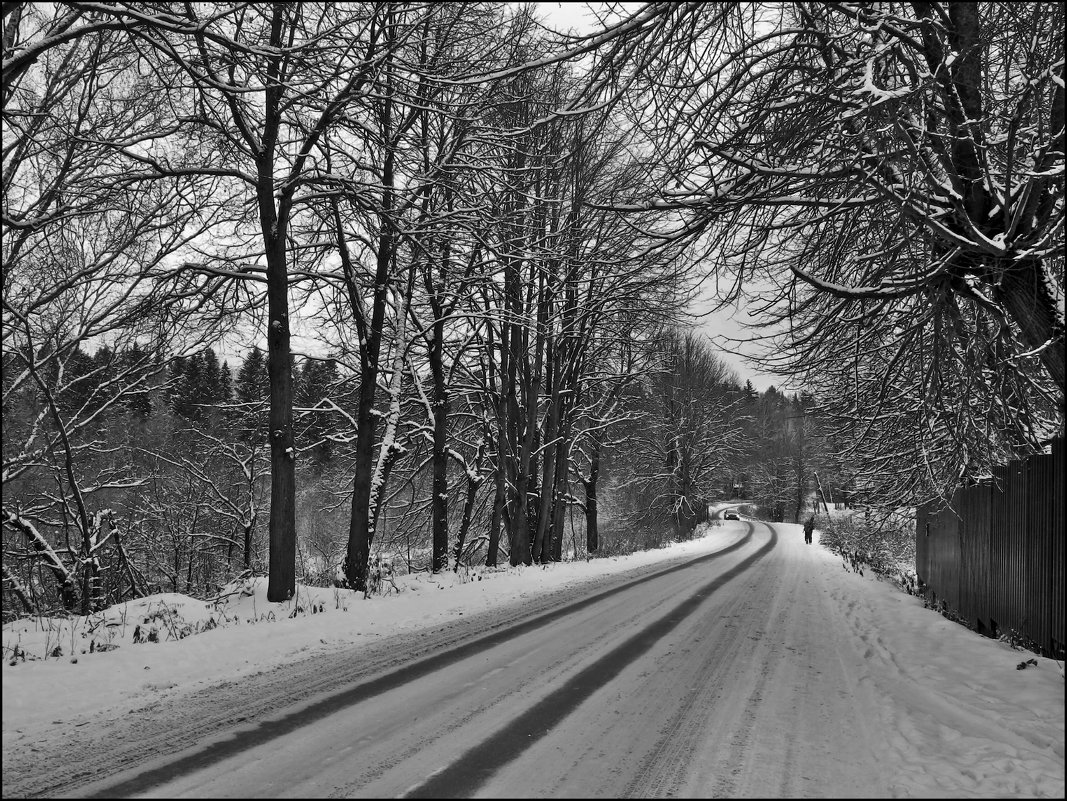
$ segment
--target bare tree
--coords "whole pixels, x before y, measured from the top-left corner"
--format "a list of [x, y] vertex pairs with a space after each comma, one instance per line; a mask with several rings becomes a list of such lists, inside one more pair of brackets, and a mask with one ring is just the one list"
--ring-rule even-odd
[[[147, 391], [162, 368], [164, 350], [188, 348], [213, 335], [205, 309], [204, 296], [170, 273], [169, 262], [187, 252], [193, 242], [226, 217], [212, 176], [147, 175], [115, 143], [153, 137], [159, 130], [147, 87], [152, 83], [131, 73], [136, 51], [123, 36], [108, 31], [51, 44], [5, 81], [3, 173], [3, 347], [5, 528], [22, 533], [31, 552], [45, 560], [58, 581], [65, 606], [73, 603], [70, 573], [80, 582], [83, 612], [102, 603], [100, 556], [108, 542], [125, 556], [106, 497], [137, 482], [121, 461], [116, 463], [98, 435], [108, 419]], [[5, 57], [18, 47], [29, 47], [51, 29], [42, 11], [13, 11], [5, 30]], [[67, 532], [65, 549], [41, 547], [57, 531]], [[50, 475], [58, 492], [43, 490], [41, 473]], [[92, 343], [100, 349], [93, 358], [83, 349]], [[19, 404], [25, 415], [7, 413], [12, 404]], [[60, 565], [64, 553], [71, 567]]]
[[[853, 398], [853, 420], [873, 415], [883, 436], [896, 435], [893, 404], [904, 404], [899, 422], [921, 415], [908, 438], [919, 452], [927, 428], [963, 442], [968, 455], [945, 480], [983, 473], [995, 453], [1036, 447], [1062, 417], [1064, 381], [1063, 280], [1063, 195], [1058, 183], [1063, 163], [1063, 9], [1049, 4], [950, 3], [879, 4], [795, 3], [772, 6], [648, 7], [655, 20], [644, 26], [660, 55], [633, 83], [632, 115], [659, 161], [656, 198], [634, 206], [675, 209], [684, 220], [674, 234], [700, 242], [709, 260], [770, 307], [773, 357], [766, 364], [817, 387], [828, 362], [847, 360], [818, 394], [822, 398]], [[990, 410], [997, 421], [996, 448], [980, 448], [975, 431]], [[602, 55], [623, 73], [618, 40]]]
[[633, 477], [626, 482], [633, 488], [630, 519], [646, 527], [670, 524], [677, 539], [686, 538], [705, 517], [706, 505], [724, 467], [739, 456], [742, 434], [739, 389], [734, 375], [714, 355], [708, 343], [693, 335], [667, 330], [649, 343], [656, 358], [636, 406], [642, 414], [630, 425], [625, 459]]
[[[295, 261], [306, 276], [322, 249], [319, 243], [300, 248], [292, 239], [292, 226], [298, 214], [337, 183], [329, 164], [332, 128], [359, 118], [352, 108], [376, 87], [380, 61], [394, 45], [395, 32], [389, 14], [369, 4], [321, 5], [276, 3], [269, 6], [239, 6], [202, 16], [190, 5], [175, 13], [183, 26], [153, 27], [151, 42], [166, 59], [170, 75], [194, 89], [192, 105], [178, 114], [184, 125], [197, 131], [218, 150], [219, 171], [252, 189], [259, 234], [258, 248], [266, 265], [261, 278], [266, 283], [268, 360], [271, 390], [270, 419], [272, 494], [270, 518], [270, 600], [283, 600], [292, 594], [295, 580], [295, 439], [293, 431], [289, 291]], [[259, 269], [226, 269], [204, 266], [206, 273], [240, 278]], [[381, 254], [386, 269], [391, 260], [388, 243]], [[154, 163], [164, 172], [173, 172], [177, 165]]]

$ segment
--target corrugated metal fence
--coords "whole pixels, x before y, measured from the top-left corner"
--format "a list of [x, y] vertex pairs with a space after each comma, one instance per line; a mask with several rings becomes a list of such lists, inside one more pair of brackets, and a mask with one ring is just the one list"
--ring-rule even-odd
[[939, 602], [981, 632], [993, 637], [1013, 631], [1039, 646], [1044, 654], [1063, 659], [1065, 643], [1064, 608], [1064, 439], [1054, 439], [1051, 454], [1038, 454], [995, 469], [991, 481], [957, 490], [948, 509], [928, 505], [917, 510], [916, 572], [930, 599]]

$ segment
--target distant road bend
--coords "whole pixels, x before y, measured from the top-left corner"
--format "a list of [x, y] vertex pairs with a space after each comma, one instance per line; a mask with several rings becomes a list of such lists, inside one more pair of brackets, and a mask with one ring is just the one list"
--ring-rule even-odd
[[654, 571], [555, 610], [500, 628], [453, 648], [322, 693], [294, 707], [221, 732], [217, 736], [74, 789], [72, 795], [96, 797], [570, 797], [886, 795], [886, 784], [878, 774], [877, 750], [864, 713], [849, 640], [843, 636], [796, 527], [732, 521], [748, 533], [727, 549]]

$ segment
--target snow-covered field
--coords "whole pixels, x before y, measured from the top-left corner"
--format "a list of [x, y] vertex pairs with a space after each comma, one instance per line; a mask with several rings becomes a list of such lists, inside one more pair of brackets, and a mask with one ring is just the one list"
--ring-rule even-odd
[[[743, 536], [744, 524], [728, 523], [707, 528], [699, 539], [625, 557], [535, 567], [400, 577], [400, 591], [367, 599], [351, 591], [302, 587], [294, 600], [283, 604], [268, 604], [262, 578], [228, 588], [229, 594], [212, 604], [179, 595], [157, 595], [73, 621], [26, 620], [3, 626], [3, 746], [5, 771], [59, 748], [71, 731], [89, 724], [120, 723], [129, 713], [150, 708], [159, 697], [181, 698], [322, 653], [359, 652], [359, 647], [385, 637], [415, 637], [452, 625], [458, 620], [510, 607], [519, 610], [550, 593], [581, 595], [627, 575], [647, 573], [676, 560], [721, 550]], [[869, 645], [873, 657], [894, 668], [875, 682], [881, 691], [876, 713], [894, 734], [893, 750], [904, 758], [910, 773], [897, 784], [907, 795], [1003, 795], [1015, 787], [1029, 788], [1034, 794], [1064, 797], [1064, 685], [1062, 665], [980, 636], [945, 619], [887, 582], [845, 571], [836, 555], [814, 548], [805, 552], [817, 560], [831, 599], [855, 639]], [[946, 778], [962, 773], [970, 778], [968, 788], [954, 787]], [[1018, 671], [1017, 665], [1032, 657], [1037, 664]], [[4, 795], [20, 791], [4, 780]]]

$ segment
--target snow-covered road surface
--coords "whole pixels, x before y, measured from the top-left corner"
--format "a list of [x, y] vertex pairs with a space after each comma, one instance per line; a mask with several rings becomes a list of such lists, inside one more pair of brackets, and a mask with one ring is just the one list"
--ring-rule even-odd
[[[533, 623], [514, 615], [518, 629], [482, 628], [482, 644], [444, 633], [420, 664], [382, 654], [377, 672], [364, 666], [346, 687], [341, 660], [323, 659], [314, 674], [280, 676], [218, 693], [219, 711], [202, 722], [208, 737], [198, 739], [188, 719], [177, 720], [175, 741], [147, 740], [135, 768], [71, 790], [78, 796], [146, 795], [156, 797], [443, 797], [796, 796], [1063, 795], [1063, 680], [1033, 671], [1014, 671], [1018, 653], [958, 628], [885, 585], [847, 574], [819, 546], [805, 546], [798, 526], [751, 523], [751, 535], [724, 551], [645, 574], [652, 578], [587, 592], [600, 595]], [[973, 643], [994, 670], [974, 670], [958, 643]], [[295, 687], [303, 681], [303, 703], [263, 714]], [[936, 647], [942, 625], [954, 652], [941, 654]], [[240, 699], [249, 703], [248, 723], [240, 723]], [[930, 636], [916, 630], [912, 619], [926, 621]], [[1000, 682], [1022, 685], [1002, 694]]]

